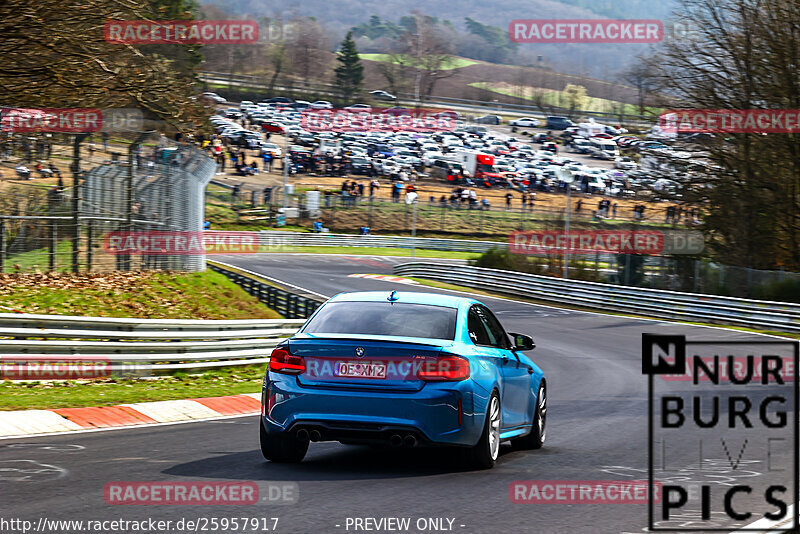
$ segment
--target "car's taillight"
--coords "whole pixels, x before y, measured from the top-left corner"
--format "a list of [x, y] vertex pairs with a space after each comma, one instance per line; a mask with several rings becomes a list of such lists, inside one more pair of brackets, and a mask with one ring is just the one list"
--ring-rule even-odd
[[470, 368], [468, 360], [458, 356], [452, 355], [443, 355], [434, 360], [425, 361], [418, 369], [417, 376], [420, 380], [427, 381], [460, 381], [470, 378]]
[[304, 358], [300, 356], [291, 355], [288, 351], [283, 348], [277, 348], [272, 351], [269, 364], [270, 371], [289, 374], [302, 374], [306, 369]]

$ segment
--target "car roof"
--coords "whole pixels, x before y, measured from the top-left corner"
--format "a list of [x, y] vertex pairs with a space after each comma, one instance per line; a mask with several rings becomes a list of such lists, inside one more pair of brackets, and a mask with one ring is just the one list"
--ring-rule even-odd
[[[445, 307], [458, 308], [462, 305], [476, 303], [480, 302], [467, 298], [435, 293], [403, 291], [394, 291], [395, 303], [425, 304]], [[385, 291], [375, 291], [353, 292], [340, 293], [331, 298], [328, 302], [388, 302], [388, 299], [392, 293], [392, 289]]]

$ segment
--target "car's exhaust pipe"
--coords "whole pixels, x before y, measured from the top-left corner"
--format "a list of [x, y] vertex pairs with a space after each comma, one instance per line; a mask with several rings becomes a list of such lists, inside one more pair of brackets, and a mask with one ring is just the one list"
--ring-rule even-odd
[[311, 441], [316, 442], [320, 441], [322, 438], [322, 436], [319, 430], [311, 430], [309, 434], [310, 438]]
[[417, 444], [417, 440], [415, 436], [410, 434], [406, 435], [403, 441], [404, 446], [409, 447], [413, 447]]
[[297, 431], [296, 436], [298, 440], [305, 441], [309, 441], [309, 433], [306, 429], [302, 428]]
[[395, 447], [398, 447], [402, 445], [403, 441], [402, 437], [398, 434], [392, 434], [390, 438], [390, 444]]

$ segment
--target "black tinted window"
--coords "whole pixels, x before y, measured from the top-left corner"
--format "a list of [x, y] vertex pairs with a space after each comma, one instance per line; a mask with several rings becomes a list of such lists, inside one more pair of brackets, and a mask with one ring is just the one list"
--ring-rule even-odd
[[301, 332], [306, 333], [322, 334], [327, 333], [377, 335], [428, 338], [453, 340], [455, 336], [457, 310], [453, 308], [427, 305], [381, 302], [333, 302], [324, 306], [305, 327]]
[[486, 308], [479, 308], [485, 321], [490, 334], [494, 341], [493, 345], [503, 348], [509, 348], [510, 344], [506, 333], [498, 319]]
[[493, 345], [492, 340], [479, 311], [477, 307], [473, 306], [469, 311], [468, 316], [468, 332], [471, 339], [476, 345]]

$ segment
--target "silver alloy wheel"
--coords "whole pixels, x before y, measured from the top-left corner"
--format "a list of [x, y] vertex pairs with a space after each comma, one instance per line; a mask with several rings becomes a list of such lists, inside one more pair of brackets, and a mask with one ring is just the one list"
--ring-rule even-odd
[[501, 414], [500, 410], [499, 399], [497, 396], [493, 396], [491, 400], [489, 414], [489, 441], [490, 455], [492, 460], [496, 460], [499, 454], [500, 436], [500, 430]]
[[539, 392], [537, 416], [537, 423], [539, 430], [540, 440], [543, 444], [545, 440], [546, 424], [546, 391], [544, 386], [540, 386]]

